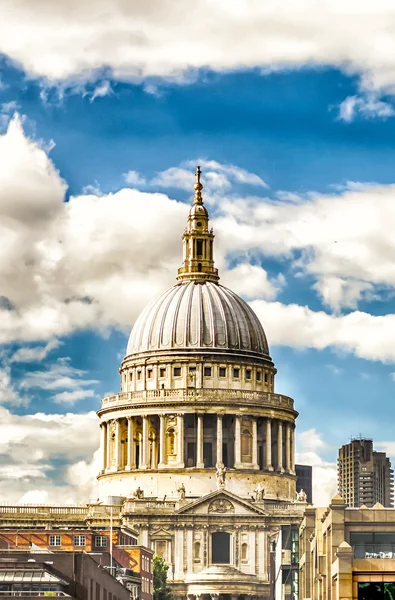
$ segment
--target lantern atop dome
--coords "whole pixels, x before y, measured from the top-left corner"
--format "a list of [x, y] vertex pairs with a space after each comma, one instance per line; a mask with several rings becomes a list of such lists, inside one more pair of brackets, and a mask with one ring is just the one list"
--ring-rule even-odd
[[200, 179], [201, 173], [200, 165], [196, 167], [196, 182], [194, 186], [195, 192], [193, 204], [189, 212], [187, 225], [182, 238], [184, 246], [184, 257], [183, 266], [178, 269], [178, 275], [177, 280], [181, 281], [190, 280], [195, 280], [217, 282], [219, 281], [218, 270], [214, 267], [213, 252], [214, 235], [212, 229], [209, 229], [209, 217], [208, 212], [203, 203], [202, 192], [203, 186]]

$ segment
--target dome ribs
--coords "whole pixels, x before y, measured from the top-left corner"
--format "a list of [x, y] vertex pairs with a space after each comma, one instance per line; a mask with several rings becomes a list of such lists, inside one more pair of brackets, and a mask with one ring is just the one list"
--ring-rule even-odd
[[251, 352], [270, 358], [266, 337], [260, 321], [248, 304], [234, 292], [215, 282], [203, 281], [185, 281], [170, 288], [148, 305], [137, 319], [130, 336], [126, 355], [157, 351], [207, 348], [236, 351]]
[[[222, 304], [219, 291], [219, 285], [211, 285], [207, 290], [209, 294], [212, 301], [212, 306], [214, 321], [213, 335], [214, 347], [218, 347], [225, 348], [229, 347], [227, 327], [226, 326], [225, 313]], [[222, 319], [215, 319], [215, 308], [217, 308], [220, 315]], [[221, 338], [222, 337], [223, 341], [221, 344]]]

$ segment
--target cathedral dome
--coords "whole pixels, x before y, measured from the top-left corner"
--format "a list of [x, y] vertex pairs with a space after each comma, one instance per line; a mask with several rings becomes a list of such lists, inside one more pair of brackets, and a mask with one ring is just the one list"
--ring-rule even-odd
[[183, 235], [184, 255], [183, 265], [178, 270], [178, 282], [149, 304], [138, 318], [132, 330], [128, 343], [126, 357], [143, 354], [192, 352], [235, 353], [271, 362], [266, 336], [258, 318], [249, 305], [232, 291], [219, 284], [218, 270], [214, 266], [213, 252], [214, 238], [213, 230], [209, 228], [209, 217], [201, 195], [203, 187], [200, 181], [200, 167], [197, 166], [194, 202], [189, 212], [186, 228]]
[[132, 330], [127, 347], [127, 354], [153, 353], [157, 351], [208, 350], [227, 352], [227, 351], [258, 355], [269, 360], [269, 350], [265, 334], [259, 319], [247, 303], [229, 289], [213, 281], [184, 280], [170, 288], [147, 306], [139, 316]]

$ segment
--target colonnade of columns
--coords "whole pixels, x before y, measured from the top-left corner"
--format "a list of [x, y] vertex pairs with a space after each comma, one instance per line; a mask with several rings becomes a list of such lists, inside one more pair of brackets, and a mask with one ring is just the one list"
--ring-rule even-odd
[[[185, 466], [185, 451], [184, 414], [171, 415], [161, 414], [157, 416], [124, 417], [101, 422], [101, 432], [102, 470], [132, 470], [137, 468], [143, 470], [154, 468], [164, 469], [169, 467], [178, 468]], [[227, 440], [231, 439], [233, 446], [232, 451], [233, 463], [224, 466], [237, 469], [259, 469], [271, 472], [294, 473], [294, 426], [292, 422], [267, 417], [261, 418], [234, 415], [234, 425], [231, 436], [227, 432]], [[204, 414], [196, 414], [196, 432], [193, 443], [196, 450], [192, 465], [187, 466], [201, 469], [205, 467], [204, 446], [207, 438], [205, 438]], [[220, 414], [216, 417], [215, 432], [211, 430], [211, 440], [215, 449], [216, 467], [224, 465], [224, 415]], [[174, 426], [169, 430], [167, 419], [172, 418]]]

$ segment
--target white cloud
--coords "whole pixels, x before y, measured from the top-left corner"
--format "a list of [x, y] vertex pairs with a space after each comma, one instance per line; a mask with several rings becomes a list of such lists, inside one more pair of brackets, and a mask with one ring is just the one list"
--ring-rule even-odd
[[[146, 302], [174, 282], [176, 271], [182, 260], [179, 236], [184, 228], [188, 209], [185, 204], [169, 199], [167, 195], [126, 188], [113, 194], [76, 196], [63, 203], [65, 184], [43, 150], [24, 136], [18, 121], [13, 121], [6, 135], [0, 137], [0, 226], [2, 241], [0, 252], [0, 342], [50, 340], [80, 328], [130, 327]], [[395, 218], [395, 186], [351, 182], [344, 191], [330, 195], [308, 194], [304, 197], [276, 200], [216, 194], [216, 218], [212, 221], [216, 235], [216, 260], [223, 281], [250, 298], [261, 298], [252, 303], [262, 320], [272, 344], [345, 350], [372, 360], [395, 361], [393, 337], [395, 315], [374, 316], [356, 310], [344, 315], [333, 315], [299, 306], [261, 300], [273, 300], [284, 284], [284, 277], [268, 278], [264, 268], [248, 264], [248, 259], [227, 272], [226, 257], [229, 252], [239, 257], [268, 255], [287, 260], [296, 274], [312, 277], [314, 288], [331, 308], [356, 307], [360, 298], [374, 298], [384, 289], [395, 285], [395, 244], [391, 226]], [[228, 177], [231, 167], [210, 161], [218, 174]], [[57, 391], [72, 391], [58, 372], [53, 381], [60, 381]], [[193, 184], [193, 174], [182, 167], [190, 179]], [[40, 385], [49, 383], [41, 376]]]
[[[45, 414], [39, 413], [21, 416], [13, 414], [0, 406], [0, 492], [3, 502], [33, 502], [41, 500], [45, 502], [85, 502], [94, 492], [94, 476], [98, 471], [98, 452], [99, 436], [98, 419], [94, 412], [86, 414]], [[60, 460], [65, 463], [64, 467], [54, 467], [54, 461]], [[77, 479], [83, 473], [85, 479]]]
[[297, 449], [296, 456], [296, 464], [312, 465], [313, 491], [313, 501], [314, 505], [324, 507], [328, 506], [331, 500], [337, 494], [337, 467], [335, 462], [326, 461], [320, 456], [320, 452], [324, 451], [327, 447], [320, 434], [314, 428], [303, 432], [298, 432], [296, 438]]
[[127, 183], [133, 186], [139, 186], [147, 184], [145, 178], [141, 176], [141, 174], [134, 170], [129, 170], [128, 172], [124, 174], [124, 178], [126, 182]]
[[113, 90], [110, 81], [106, 80], [104, 80], [96, 85], [90, 97], [90, 102], [94, 102], [93, 101], [98, 98], [102, 98], [109, 95], [113, 95]]
[[11, 370], [10, 366], [8, 364], [4, 364], [0, 369], [0, 404], [9, 404], [15, 406], [28, 405], [28, 400], [17, 388], [12, 381]]
[[313, 348], [320, 349], [331, 348], [352, 353], [361, 358], [372, 360], [395, 362], [394, 330], [395, 324], [395, 315], [376, 316], [363, 312], [355, 311], [345, 315], [331, 315], [322, 311], [314, 312], [306, 306], [292, 305], [285, 305], [278, 302], [266, 302], [262, 300], [254, 300], [250, 304], [262, 322], [271, 344], [291, 346], [298, 348]]
[[364, 87], [393, 89], [395, 76], [394, 7], [390, 0], [378, 0], [374, 4], [339, 0], [321, 3], [311, 0], [297, 0], [291, 4], [282, 5], [275, 0], [225, 3], [197, 1], [193, 5], [177, 3], [173, 0], [154, 0], [150, 3], [118, 2], [109, 10], [106, 0], [87, 0], [83, 3], [73, 0], [59, 0], [55, 5], [43, 1], [17, 0], [4, 4], [0, 14], [0, 52], [22, 66], [28, 74], [56, 81], [72, 78], [78, 81], [91, 79], [107, 68], [113, 78], [133, 80], [155, 76], [188, 82], [196, 68], [209, 68], [219, 71], [259, 67], [263, 70], [298, 68], [303, 65], [336, 65], [348, 73], [360, 73]]
[[20, 389], [36, 389], [48, 391], [63, 390], [55, 393], [52, 397], [55, 403], [73, 404], [82, 399], [94, 397], [95, 393], [92, 389], [85, 389], [88, 387], [95, 386], [99, 381], [85, 378], [87, 374], [86, 371], [72, 367], [69, 363], [69, 359], [65, 358], [61, 358], [55, 363], [50, 365], [47, 370], [38, 370], [26, 372], [23, 379], [20, 384]]
[[377, 289], [395, 286], [395, 271], [392, 266], [395, 256], [395, 241], [392, 234], [392, 223], [395, 218], [395, 185], [364, 184], [352, 182], [342, 193], [325, 195], [311, 192], [298, 199], [274, 201], [266, 198], [234, 198], [220, 201], [222, 216], [218, 217], [215, 224], [217, 235], [232, 241], [234, 251], [246, 251], [254, 248], [262, 250], [268, 255], [286, 258], [293, 267], [295, 272], [314, 277], [316, 281], [314, 287], [322, 296], [324, 301], [336, 310], [343, 307], [355, 307], [360, 298], [373, 298]]
[[384, 120], [395, 115], [395, 109], [390, 103], [380, 100], [376, 95], [358, 96], [354, 95], [346, 98], [339, 106], [339, 118], [346, 122], [350, 122], [359, 117], [370, 119], [380, 118]]
[[35, 362], [39, 362], [43, 360], [55, 349], [59, 348], [62, 344], [62, 342], [58, 340], [50, 340], [46, 345], [42, 346], [23, 347], [18, 349], [11, 357], [9, 362], [28, 363]]
[[68, 404], [72, 405], [78, 401], [88, 398], [92, 398], [95, 394], [93, 390], [88, 390], [78, 389], [73, 391], [67, 392], [62, 392], [58, 393], [53, 396], [54, 402], [58, 404]]
[[221, 279], [221, 283], [230, 288], [237, 293], [248, 299], [260, 298], [267, 299], [274, 299], [285, 284], [285, 278], [281, 275], [273, 279], [269, 279], [266, 271], [261, 267], [257, 265], [252, 265], [248, 263], [242, 263], [230, 269], [225, 272]]
[[149, 185], [153, 187], [173, 188], [191, 191], [195, 182], [195, 177], [194, 173], [196, 165], [200, 165], [204, 171], [204, 192], [206, 201], [210, 201], [210, 194], [221, 193], [231, 190], [233, 182], [261, 187], [267, 187], [267, 184], [257, 175], [235, 165], [218, 163], [217, 161], [198, 158], [194, 160], [187, 161], [178, 167], [171, 167], [163, 171], [159, 172], [149, 181]]

